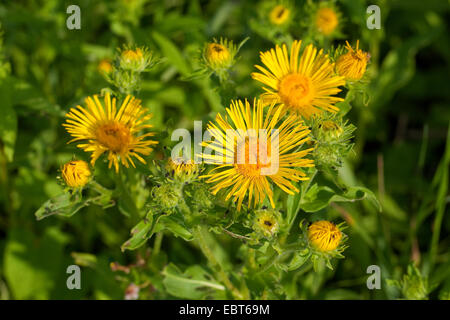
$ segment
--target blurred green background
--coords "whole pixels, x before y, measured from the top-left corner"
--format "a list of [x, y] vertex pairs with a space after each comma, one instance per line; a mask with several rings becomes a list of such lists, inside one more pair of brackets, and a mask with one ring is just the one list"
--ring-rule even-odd
[[[129, 0], [93, 1], [30, 0], [26, 1], [1, 1], [0, 18], [3, 42], [0, 49], [3, 65], [0, 69], [5, 74], [0, 81], [0, 299], [122, 299], [127, 285], [111, 270], [110, 263], [134, 264], [145, 251], [121, 253], [120, 246], [126, 239], [133, 224], [116, 208], [105, 210], [92, 205], [70, 218], [52, 217], [37, 222], [34, 213], [45, 200], [63, 191], [56, 181], [59, 166], [73, 157], [88, 160], [74, 145], [66, 145], [69, 139], [61, 125], [65, 111], [109, 85], [96, 69], [102, 58], [113, 58], [117, 47], [131, 43], [146, 46], [164, 60], [144, 76], [138, 95], [154, 114], [153, 122], [156, 131], [169, 133], [179, 127], [191, 128], [194, 120], [207, 119], [230, 102], [221, 100], [213, 82], [205, 80], [184, 81], [197, 67], [203, 44], [215, 37], [223, 36], [238, 43], [246, 37], [250, 37], [239, 53], [240, 58], [232, 71], [237, 90], [230, 97], [252, 97], [260, 93], [259, 85], [249, 77], [259, 59], [259, 51], [272, 47], [273, 43], [263, 38], [250, 27], [250, 22], [258, 16], [260, 1], [170, 1]], [[401, 280], [412, 260], [418, 267], [423, 277], [428, 277], [430, 299], [450, 297], [450, 219], [448, 214], [450, 149], [449, 126], [450, 117], [448, 76], [450, 72], [449, 2], [445, 0], [378, 1], [342, 0], [336, 3], [342, 14], [342, 38], [334, 40], [333, 44], [360, 39], [360, 47], [371, 53], [369, 101], [357, 96], [349, 115], [350, 121], [357, 126], [355, 150], [339, 173], [345, 181], [366, 186], [375, 192], [384, 209], [380, 214], [365, 203], [332, 205], [322, 213], [334, 219], [348, 221], [349, 247], [334, 271], [319, 279], [308, 276], [294, 281], [299, 299], [390, 299], [403, 297], [399, 290], [386, 284], [385, 278]], [[170, 262], [189, 266], [203, 259], [198, 249], [180, 239], [167, 236], [161, 245]], [[67, 266], [83, 260], [82, 290], [66, 289]], [[366, 7], [371, 4], [381, 6], [381, 30], [366, 29]], [[383, 281], [381, 290], [368, 290], [366, 268], [370, 265], [380, 265]], [[82, 30], [68, 30], [66, 9], [71, 3], [81, 7]], [[296, 27], [307, 14], [298, 10], [290, 30], [293, 38], [302, 39], [301, 29]], [[174, 298], [150, 288], [149, 298]], [[96, 262], [90, 262], [72, 252], [95, 254]], [[296, 8], [301, 8], [305, 1], [291, 1]], [[104, 165], [99, 164], [99, 171], [105, 171]]]

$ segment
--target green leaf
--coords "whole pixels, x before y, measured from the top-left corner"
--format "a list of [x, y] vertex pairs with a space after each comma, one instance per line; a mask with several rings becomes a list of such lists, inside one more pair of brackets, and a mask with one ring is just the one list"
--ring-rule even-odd
[[179, 50], [172, 41], [161, 34], [155, 31], [153, 33], [153, 37], [159, 46], [163, 54], [163, 56], [167, 58], [171, 64], [173, 64], [183, 76], [187, 77], [190, 73], [190, 68], [185, 59]]
[[38, 221], [49, 216], [56, 214], [64, 216], [69, 217], [73, 215], [83, 208], [89, 205], [89, 200], [82, 200], [81, 196], [76, 195], [74, 196], [66, 192], [54, 198], [48, 200], [34, 213]]
[[63, 257], [63, 249], [68, 240], [67, 236], [55, 227], [46, 229], [43, 237], [37, 238], [31, 230], [27, 230], [16, 228], [11, 229], [9, 232], [4, 254], [4, 275], [10, 289], [15, 299], [48, 299], [52, 290], [55, 288], [56, 282], [59, 278], [64, 278], [66, 267], [62, 265]]
[[308, 261], [311, 256], [311, 251], [310, 253], [309, 249], [306, 249], [295, 253], [293, 257], [288, 266], [288, 270], [290, 271], [295, 270], [299, 268]]
[[351, 202], [360, 201], [366, 199], [376, 208], [381, 212], [381, 205], [372, 191], [364, 187], [352, 187], [348, 188], [345, 192], [340, 194], [336, 194], [334, 190], [329, 187], [325, 186], [319, 186], [315, 183], [308, 191], [302, 200], [301, 207], [305, 212], [316, 212], [328, 206], [332, 202]]
[[131, 229], [131, 238], [126, 241], [121, 247], [121, 251], [130, 250], [134, 250], [138, 248], [148, 241], [147, 240], [151, 238], [154, 233], [159, 230], [155, 227], [160, 224], [158, 223], [162, 216], [161, 214], [156, 214], [153, 216], [152, 214], [148, 214], [146, 218], [142, 219], [138, 224]]
[[2, 97], [2, 114], [0, 117], [0, 148], [3, 148], [7, 159], [10, 163], [13, 160], [15, 143], [17, 134], [17, 116], [15, 111], [13, 107], [12, 98], [12, 83], [10, 79], [6, 79], [1, 82], [0, 87], [0, 97]]
[[[176, 220], [174, 216], [162, 216], [158, 225], [159, 226], [161, 230], [165, 229], [172, 232], [175, 236], [180, 237], [185, 240], [189, 241], [193, 240], [193, 236], [191, 232], [187, 230], [185, 226], [184, 225], [183, 221], [177, 219]], [[155, 232], [157, 232], [156, 229]]]
[[180, 269], [173, 264], [169, 264], [163, 271], [164, 278], [163, 283], [167, 291], [172, 295], [179, 298], [190, 299], [204, 299], [208, 298], [225, 299], [225, 287], [217, 282], [215, 280], [212, 276], [199, 265], [190, 266], [183, 274]]

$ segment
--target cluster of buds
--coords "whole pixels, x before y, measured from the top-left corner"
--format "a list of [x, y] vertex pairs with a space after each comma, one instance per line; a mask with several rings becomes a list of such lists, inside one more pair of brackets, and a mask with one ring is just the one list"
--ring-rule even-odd
[[347, 155], [352, 148], [353, 144], [351, 142], [352, 134], [356, 128], [351, 124], [345, 122], [340, 118], [336, 116], [327, 114], [322, 114], [322, 115], [310, 118], [311, 136], [312, 136], [311, 143], [314, 147], [313, 153], [315, 165], [319, 168], [336, 168], [342, 166], [342, 161]]
[[126, 46], [121, 49], [119, 48], [114, 62], [107, 58], [101, 60], [97, 67], [98, 71], [106, 78], [106, 80], [118, 88], [121, 93], [126, 94], [130, 94], [139, 89], [140, 75], [141, 73], [149, 70], [154, 65], [156, 61], [153, 57], [153, 54], [147, 48], [139, 47], [133, 48]]
[[152, 207], [158, 209], [157, 211], [168, 213], [172, 213], [183, 199], [182, 188], [174, 183], [166, 182], [161, 184], [157, 184], [153, 187], [151, 191], [152, 203]]
[[428, 278], [423, 276], [417, 267], [416, 268], [413, 264], [409, 264], [407, 269], [407, 273], [403, 275], [402, 279], [399, 281], [397, 280], [387, 279], [387, 284], [391, 286], [396, 287], [401, 290], [402, 293], [405, 298], [411, 300], [424, 300], [428, 299], [428, 295], [430, 291], [430, 287], [429, 283]]

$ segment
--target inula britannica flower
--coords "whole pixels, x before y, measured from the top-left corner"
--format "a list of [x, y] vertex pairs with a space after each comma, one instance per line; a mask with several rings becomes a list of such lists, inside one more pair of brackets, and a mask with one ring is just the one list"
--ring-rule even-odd
[[337, 87], [345, 84], [344, 78], [334, 74], [334, 64], [330, 62], [328, 55], [324, 54], [323, 50], [318, 51], [313, 45], [308, 45], [304, 50], [303, 54], [299, 57], [301, 45], [301, 41], [294, 41], [289, 56], [286, 44], [281, 47], [277, 46], [269, 51], [260, 53], [262, 63], [267, 67], [255, 66], [263, 73], [252, 73], [252, 77], [256, 80], [268, 86], [263, 88], [266, 92], [261, 97], [268, 103], [280, 103], [286, 106], [287, 110], [296, 112], [306, 118], [314, 114], [320, 113], [324, 110], [334, 112], [340, 110], [334, 104], [344, 99], [334, 96], [342, 90]]
[[85, 99], [86, 107], [77, 106], [76, 108], [71, 108], [69, 113], [66, 114], [66, 121], [63, 125], [73, 138], [69, 143], [77, 141], [85, 141], [77, 146], [87, 152], [91, 152], [91, 164], [94, 165], [97, 159], [106, 151], [110, 168], [113, 164], [117, 173], [119, 169], [119, 162], [128, 168], [130, 163], [134, 167], [133, 157], [143, 163], [147, 163], [142, 156], [149, 155], [152, 150], [151, 146], [158, 142], [144, 139], [155, 135], [151, 132], [139, 135], [139, 131], [153, 127], [146, 122], [153, 116], [146, 109], [141, 106], [141, 101], [129, 95], [124, 100], [118, 111], [116, 107], [116, 99], [111, 97], [108, 92], [104, 99], [104, 104], [101, 103], [97, 95]]
[[[248, 101], [243, 102], [238, 100], [232, 102], [227, 111], [229, 117], [224, 118], [218, 113], [215, 123], [208, 124], [208, 130], [215, 139], [211, 141], [205, 141], [202, 145], [215, 151], [217, 153], [208, 155], [205, 151], [202, 155], [206, 163], [217, 165], [211, 172], [203, 177], [207, 178], [206, 182], [215, 184], [212, 188], [212, 193], [216, 195], [219, 190], [224, 189], [228, 191], [226, 200], [233, 197], [237, 204], [237, 209], [241, 209], [242, 203], [247, 194], [249, 206], [262, 203], [267, 195], [272, 207], [275, 207], [271, 182], [290, 195], [300, 190], [292, 183], [308, 179], [301, 168], [314, 166], [313, 161], [304, 157], [313, 149], [296, 150], [309, 139], [308, 135], [310, 131], [298, 119], [295, 115], [290, 115], [284, 119], [281, 118], [282, 106], [270, 106], [266, 114], [263, 113], [264, 107], [260, 100], [255, 100], [252, 108]], [[278, 157], [271, 154], [272, 147], [278, 150]], [[259, 129], [263, 129], [266, 136], [262, 136]], [[238, 159], [238, 155], [244, 155], [243, 159]], [[254, 136], [249, 135], [253, 130]], [[279, 139], [275, 142], [275, 136]], [[277, 143], [276, 147], [271, 143]], [[272, 167], [278, 169], [272, 171]], [[278, 133], [273, 133], [273, 129]], [[251, 142], [254, 147], [250, 147]]]

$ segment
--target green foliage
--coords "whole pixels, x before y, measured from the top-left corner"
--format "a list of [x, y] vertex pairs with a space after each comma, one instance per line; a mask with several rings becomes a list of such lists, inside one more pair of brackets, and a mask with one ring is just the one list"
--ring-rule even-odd
[[[122, 299], [134, 288], [141, 299], [448, 299], [450, 295], [449, 215], [450, 125], [448, 78], [449, 70], [448, 5], [442, 1], [376, 1], [381, 10], [381, 30], [369, 30], [366, 26], [368, 0], [313, 1], [153, 1], [144, 0], [78, 1], [82, 16], [82, 30], [67, 30], [65, 22], [67, 17], [65, 1], [6, 1], [0, 7], [0, 299]], [[175, 142], [169, 139], [175, 128], [193, 129], [194, 120], [210, 121], [229, 104], [231, 99], [256, 97], [264, 91], [250, 76], [260, 62], [259, 53], [282, 43], [290, 44], [297, 38], [322, 48], [336, 60], [346, 39], [353, 45], [360, 38], [360, 48], [372, 55], [363, 80], [347, 84], [339, 94], [344, 100], [336, 104], [340, 112], [309, 119], [311, 144], [299, 146], [299, 150], [314, 148], [311, 154], [317, 166], [305, 170], [309, 180], [295, 184], [300, 192], [288, 195], [274, 187], [275, 209], [267, 202], [252, 210], [245, 201], [241, 211], [220, 192], [214, 196], [201, 176], [210, 169], [205, 166], [181, 179], [163, 168]], [[85, 97], [109, 91], [121, 99], [133, 93], [154, 116], [148, 123], [158, 142], [153, 152], [134, 168], [121, 167], [118, 174], [108, 168], [104, 155], [96, 162], [92, 180], [81, 190], [71, 190], [56, 183], [60, 166], [74, 158], [89, 161], [89, 156], [78, 148], [61, 125], [68, 110], [82, 104]], [[342, 230], [344, 220], [346, 227], [340, 247], [331, 252], [321, 252], [310, 245], [307, 234], [309, 221], [334, 220]], [[225, 68], [213, 69], [205, 63], [205, 46], [214, 41], [232, 47], [233, 57]], [[329, 5], [338, 12], [340, 26], [328, 36], [319, 33], [315, 24], [317, 9]], [[66, 267], [75, 263], [82, 268], [82, 290], [66, 289]], [[368, 290], [366, 267], [377, 264], [382, 270], [382, 290]], [[291, 12], [281, 25], [271, 24], [270, 11], [280, 3]], [[121, 56], [124, 50], [142, 48], [142, 59], [129, 63]], [[110, 61], [112, 73], [98, 71], [102, 60]], [[334, 122], [337, 126], [322, 127], [325, 120]]]

